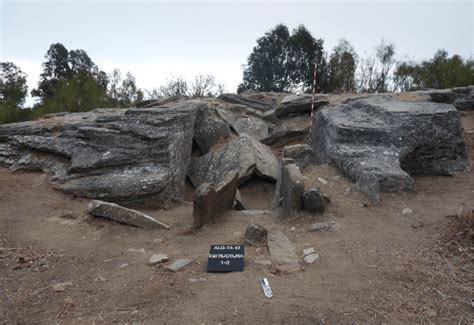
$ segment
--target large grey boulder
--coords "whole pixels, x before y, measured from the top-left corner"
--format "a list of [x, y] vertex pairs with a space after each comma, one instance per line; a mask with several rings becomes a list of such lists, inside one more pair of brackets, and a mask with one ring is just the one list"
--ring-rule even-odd
[[259, 142], [243, 132], [239, 138], [201, 157], [194, 159], [188, 174], [190, 180], [196, 188], [205, 183], [215, 183], [224, 179], [229, 174], [239, 172], [239, 186], [255, 175], [272, 181], [276, 181], [278, 174], [278, 162], [270, 148]]
[[[296, 95], [292, 94], [284, 97], [276, 109], [275, 113], [277, 118], [281, 118], [289, 116], [293, 116], [297, 115], [308, 114], [311, 112], [312, 102], [312, 95], [306, 94], [300, 94]], [[316, 96], [314, 103], [314, 110], [316, 110], [320, 107], [329, 104], [325, 96]]]
[[227, 210], [229, 210], [233, 207], [237, 189], [239, 176], [237, 172], [233, 174], [228, 174], [221, 182], [215, 183], [204, 183], [195, 190], [193, 201], [193, 228], [196, 229], [201, 227], [208, 222], [213, 222]]
[[169, 229], [171, 228], [167, 225], [158, 221], [152, 217], [135, 210], [129, 209], [116, 204], [102, 201], [98, 200], [92, 200], [88, 205], [87, 212], [92, 215], [98, 217], [106, 218], [117, 222], [134, 226], [138, 227], [154, 229], [154, 228], [163, 229]]
[[357, 182], [362, 188], [366, 183], [371, 187], [366, 190], [373, 196], [377, 196], [373, 192], [377, 190], [377, 183], [381, 191], [404, 191], [413, 189], [414, 181], [410, 175], [421, 174], [429, 174], [450, 175], [454, 172], [465, 170], [468, 165], [468, 161], [459, 114], [453, 106], [426, 102], [404, 102], [396, 101], [384, 96], [374, 96], [368, 98], [352, 100], [335, 108], [319, 110], [315, 117], [311, 145], [315, 152], [317, 160], [321, 163], [333, 162], [350, 178]]
[[265, 102], [235, 94], [229, 93], [227, 93], [220, 96], [219, 95], [219, 99], [229, 103], [244, 105], [261, 112], [269, 112], [273, 110], [273, 106], [270, 104]]
[[70, 194], [129, 205], [144, 204], [152, 206], [166, 207], [174, 200], [181, 200], [183, 193], [186, 174], [191, 160], [191, 151], [195, 120], [199, 112], [205, 109], [206, 104], [200, 101], [186, 101], [173, 106], [138, 109], [99, 109], [84, 113], [66, 113], [51, 115], [47, 119], [11, 124], [0, 125], [0, 165], [9, 166], [13, 169], [30, 169], [46, 171], [51, 175], [50, 180], [54, 188]]

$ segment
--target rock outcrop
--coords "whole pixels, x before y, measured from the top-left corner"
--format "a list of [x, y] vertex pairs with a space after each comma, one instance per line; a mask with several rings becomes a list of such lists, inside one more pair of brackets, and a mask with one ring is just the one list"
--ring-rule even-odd
[[61, 113], [42, 120], [11, 124], [0, 125], [0, 165], [9, 166], [14, 169], [30, 169], [46, 171], [51, 175], [50, 180], [55, 188], [70, 194], [129, 205], [142, 204], [166, 208], [172, 200], [181, 200], [183, 193], [186, 174], [189, 167], [195, 120], [199, 112], [205, 110], [206, 103], [198, 101], [186, 101], [174, 106], [139, 109], [99, 109], [84, 113]]
[[196, 188], [205, 183], [215, 183], [225, 179], [226, 175], [235, 172], [239, 172], [239, 186], [255, 175], [275, 182], [278, 175], [278, 161], [271, 151], [271, 149], [243, 132], [239, 138], [201, 157], [194, 159], [188, 174], [190, 180]]
[[315, 151], [317, 160], [321, 163], [334, 162], [347, 176], [355, 181], [361, 180], [360, 185], [363, 190], [364, 183], [369, 184], [368, 192], [373, 192], [379, 186], [380, 191], [397, 191], [412, 190], [415, 180], [409, 175], [422, 174], [431, 174], [450, 175], [454, 172], [464, 170], [468, 165], [468, 161], [459, 114], [453, 106], [426, 102], [404, 102], [396, 101], [384, 96], [375, 96], [362, 99], [351, 100], [336, 108], [322, 109], [315, 115], [314, 127], [310, 144]]

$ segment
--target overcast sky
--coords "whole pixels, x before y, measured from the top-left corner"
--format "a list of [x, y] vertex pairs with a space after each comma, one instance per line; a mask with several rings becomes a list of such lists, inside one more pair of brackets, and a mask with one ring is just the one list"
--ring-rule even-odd
[[359, 55], [370, 53], [382, 37], [395, 43], [398, 58], [423, 59], [431, 57], [438, 48], [446, 48], [450, 54], [458, 54], [466, 58], [474, 55], [474, 1], [418, 2], [395, 2], [383, 1], [361, 2], [355, 1], [333, 2], [223, 2], [94, 1], [14, 1], [0, 0], [0, 61], [12, 61], [28, 74], [29, 90], [37, 84], [44, 56], [51, 43], [61, 42], [69, 49], [84, 49], [98, 66], [107, 72], [117, 67], [124, 72], [129, 71], [136, 77], [138, 86], [145, 89], [157, 87], [172, 76], [191, 77], [198, 73], [208, 73], [214, 75], [218, 81], [226, 84], [228, 91], [235, 91], [242, 78], [242, 67], [255, 44], [255, 40], [278, 23], [284, 23], [291, 29], [303, 23], [316, 38], [324, 39], [325, 50], [329, 52], [340, 38], [345, 38], [352, 43]]

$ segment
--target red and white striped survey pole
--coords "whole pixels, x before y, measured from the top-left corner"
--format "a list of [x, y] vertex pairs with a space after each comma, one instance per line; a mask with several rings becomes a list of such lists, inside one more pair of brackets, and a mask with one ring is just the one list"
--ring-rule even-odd
[[313, 81], [312, 90], [312, 103], [311, 107], [310, 124], [310, 129], [309, 136], [310, 134], [310, 139], [311, 141], [311, 136], [313, 125], [313, 117], [314, 107], [316, 88], [316, 79], [317, 63], [315, 60], [314, 67]]

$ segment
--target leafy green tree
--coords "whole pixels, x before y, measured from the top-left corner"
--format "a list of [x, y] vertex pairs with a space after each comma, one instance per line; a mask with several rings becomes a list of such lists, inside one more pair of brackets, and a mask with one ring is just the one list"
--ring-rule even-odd
[[32, 95], [40, 97], [40, 103], [36, 105], [32, 114], [35, 118], [43, 114], [64, 111], [74, 112], [85, 111], [93, 109], [107, 104], [107, 89], [108, 79], [106, 74], [100, 70], [84, 50], [81, 49], [68, 51], [65, 46], [60, 43], [56, 43], [51, 45], [45, 56], [46, 60], [43, 64], [43, 68], [37, 88], [32, 91]]
[[53, 89], [57, 84], [71, 75], [71, 69], [69, 65], [69, 51], [60, 43], [56, 43], [51, 45], [45, 56], [46, 60], [43, 64], [43, 71], [40, 76], [40, 80], [36, 89], [33, 89], [32, 96], [40, 97], [44, 100], [53, 96]]
[[5, 105], [16, 108], [22, 106], [25, 100], [27, 92], [27, 75], [17, 66], [11, 62], [0, 62], [0, 104]]
[[18, 122], [27, 119], [29, 114], [30, 110], [20, 108], [24, 103], [27, 92], [27, 87], [26, 74], [17, 66], [11, 62], [0, 62], [0, 123]]
[[357, 65], [357, 55], [351, 44], [346, 39], [340, 39], [338, 45], [333, 50], [330, 57], [328, 69], [329, 71], [329, 83], [328, 87], [330, 92], [350, 92], [355, 90], [355, 73]]
[[319, 89], [324, 91], [327, 86], [327, 65], [323, 53], [323, 41], [315, 39], [306, 28], [302, 25], [293, 30], [291, 36], [286, 25], [280, 24], [271, 30], [265, 33], [263, 37], [257, 39], [257, 44], [248, 58], [243, 74], [243, 83], [239, 85], [238, 92], [242, 92], [247, 90], [260, 91], [293, 92], [297, 92], [310, 91], [313, 77], [314, 63], [318, 63], [318, 72], [317, 74]]
[[411, 62], [403, 62], [398, 65], [394, 73], [394, 82], [397, 89], [401, 91], [414, 90], [425, 88], [434, 88], [439, 89], [466, 86], [474, 84], [474, 60], [464, 60], [458, 55], [449, 56], [446, 50], [441, 49], [436, 52], [432, 59], [423, 61], [419, 63]]

